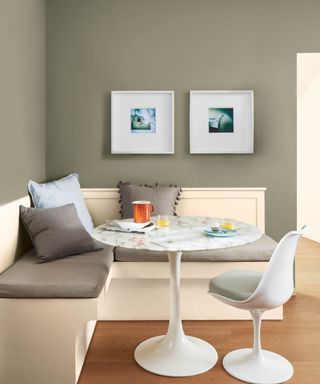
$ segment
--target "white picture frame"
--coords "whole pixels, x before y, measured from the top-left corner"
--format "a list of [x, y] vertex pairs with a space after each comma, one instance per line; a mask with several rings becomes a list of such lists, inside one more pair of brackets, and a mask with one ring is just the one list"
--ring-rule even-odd
[[174, 91], [111, 91], [111, 154], [174, 154]]
[[190, 91], [190, 154], [254, 154], [254, 94], [252, 90], [237, 90], [235, 91]]

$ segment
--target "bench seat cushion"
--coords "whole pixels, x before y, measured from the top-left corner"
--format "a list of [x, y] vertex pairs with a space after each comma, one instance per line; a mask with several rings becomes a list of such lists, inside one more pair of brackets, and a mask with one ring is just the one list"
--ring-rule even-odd
[[[268, 261], [278, 243], [266, 235], [262, 235], [262, 237], [254, 242], [239, 246], [215, 250], [195, 251], [183, 252], [182, 257], [182, 261], [190, 262], [231, 261]], [[115, 261], [132, 262], [148, 262], [152, 261], [156, 262], [168, 260], [166, 252], [161, 252], [141, 250], [135, 250], [118, 247], [115, 250]]]
[[104, 285], [113, 261], [113, 246], [102, 245], [104, 250], [75, 256], [71, 256], [41, 264], [36, 263], [34, 250], [30, 250], [8, 269], [0, 274], [0, 297], [5, 298], [93, 298], [98, 297]]

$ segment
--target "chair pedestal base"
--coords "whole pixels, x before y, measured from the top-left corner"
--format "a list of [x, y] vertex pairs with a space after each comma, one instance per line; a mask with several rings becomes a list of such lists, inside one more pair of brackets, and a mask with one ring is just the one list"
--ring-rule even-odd
[[275, 353], [269, 351], [263, 350], [263, 358], [261, 359], [254, 358], [252, 355], [252, 349], [241, 349], [230, 352], [223, 358], [223, 365], [226, 371], [232, 376], [247, 383], [262, 384], [277, 384], [282, 383], [290, 379], [293, 374], [293, 366], [287, 359]]

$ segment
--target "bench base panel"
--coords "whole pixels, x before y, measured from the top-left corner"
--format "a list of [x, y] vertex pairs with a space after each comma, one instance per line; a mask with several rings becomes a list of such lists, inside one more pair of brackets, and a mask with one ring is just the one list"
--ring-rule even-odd
[[95, 326], [96, 321], [90, 321], [97, 318], [97, 299], [0, 299], [0, 311], [1, 315], [0, 328], [0, 383], [11, 384], [75, 384], [78, 379]]
[[[167, 320], [169, 316], [169, 267], [167, 262], [117, 262], [112, 265], [110, 276], [110, 284], [107, 295], [104, 299], [104, 304], [99, 306], [99, 320]], [[235, 269], [262, 271], [266, 268], [268, 262], [182, 262], [181, 269], [181, 315], [183, 320], [247, 320], [251, 319], [249, 312], [228, 306], [216, 300], [211, 296], [207, 294], [210, 279], [224, 272]], [[283, 320], [283, 310], [282, 306], [264, 313], [264, 319]]]

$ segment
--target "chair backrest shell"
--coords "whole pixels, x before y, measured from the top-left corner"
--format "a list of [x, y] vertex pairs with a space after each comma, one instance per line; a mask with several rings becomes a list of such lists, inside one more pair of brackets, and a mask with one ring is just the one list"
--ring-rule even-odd
[[248, 305], [250, 301], [254, 308], [269, 309], [274, 308], [283, 304], [290, 298], [294, 290], [294, 278], [293, 269], [295, 256], [298, 243], [300, 237], [305, 231], [305, 225], [300, 231], [292, 231], [286, 234], [279, 242], [271, 258], [258, 286], [252, 296], [246, 300]]

